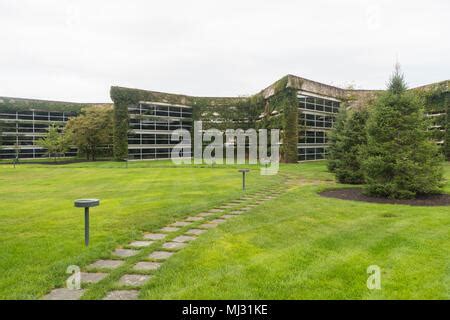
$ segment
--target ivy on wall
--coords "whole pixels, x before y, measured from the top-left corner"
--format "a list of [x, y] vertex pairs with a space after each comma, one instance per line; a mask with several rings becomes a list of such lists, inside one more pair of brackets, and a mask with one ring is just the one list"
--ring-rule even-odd
[[287, 87], [287, 76], [275, 84], [274, 94], [269, 98], [265, 100], [262, 92], [252, 96], [244, 97], [217, 98], [213, 97], [195, 97], [162, 93], [142, 90], [117, 87], [112, 87], [110, 93], [115, 105], [114, 116], [115, 127], [114, 132], [114, 158], [120, 160], [127, 157], [128, 115], [127, 110], [129, 106], [136, 105], [141, 101], [148, 101], [187, 105], [192, 107], [192, 115], [193, 121], [202, 120], [204, 129], [215, 128], [220, 130], [231, 129], [247, 129], [252, 128], [259, 129], [264, 128], [271, 129], [275, 128], [282, 130], [283, 145], [281, 149], [283, 160], [287, 162], [297, 162], [298, 122], [298, 115], [296, 91]]
[[273, 86], [273, 94], [267, 99], [267, 103], [265, 107], [265, 117], [260, 126], [268, 129], [279, 128], [281, 131], [282, 146], [281, 147], [281, 161], [289, 163], [296, 163], [298, 160], [298, 148], [297, 150], [300, 129], [298, 122], [299, 117], [297, 93], [296, 89], [289, 87], [289, 79], [287, 76], [277, 81]]
[[59, 111], [76, 112], [80, 112], [82, 108], [92, 106], [97, 104], [83, 103], [75, 103], [69, 102], [51, 101], [31, 99], [16, 98], [4, 97], [0, 97], [0, 112], [9, 112], [26, 111], [32, 109], [40, 110], [45, 111]]
[[428, 113], [443, 113], [441, 115], [430, 118], [433, 125], [441, 126], [440, 127], [443, 131], [434, 129], [431, 133], [431, 138], [437, 141], [444, 141], [442, 148], [443, 153], [447, 160], [450, 160], [450, 114], [449, 116], [450, 108], [450, 99], [449, 82], [447, 81], [442, 82], [421, 88], [415, 89], [418, 95], [422, 98], [425, 105], [425, 111]]

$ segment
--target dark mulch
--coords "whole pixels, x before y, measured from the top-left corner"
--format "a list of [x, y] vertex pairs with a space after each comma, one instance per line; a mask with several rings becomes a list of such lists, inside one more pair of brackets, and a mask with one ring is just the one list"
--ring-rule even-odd
[[373, 197], [367, 196], [363, 194], [363, 189], [359, 188], [346, 188], [344, 189], [337, 189], [324, 191], [318, 194], [322, 195], [321, 196], [340, 199], [345, 200], [350, 200], [368, 202], [374, 203], [393, 204], [398, 204], [416, 206], [446, 206], [450, 205], [450, 194], [436, 194], [424, 196], [420, 196], [415, 199], [408, 199], [402, 200], [383, 198]]

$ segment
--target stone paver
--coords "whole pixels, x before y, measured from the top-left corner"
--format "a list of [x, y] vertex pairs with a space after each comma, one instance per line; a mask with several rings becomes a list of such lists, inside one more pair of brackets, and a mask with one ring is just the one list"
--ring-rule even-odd
[[152, 243], [153, 245], [153, 241], [134, 241], [129, 244], [130, 247], [137, 247], [135, 248], [147, 247], [151, 245]]
[[203, 217], [198, 217], [198, 216], [196, 217], [189, 217], [185, 220], [191, 222], [199, 221], [203, 220]]
[[121, 266], [124, 262], [125, 261], [119, 260], [98, 260], [93, 263], [87, 266], [88, 268], [107, 269], [115, 269]]
[[181, 221], [177, 221], [179, 222], [176, 222], [170, 225], [170, 226], [175, 227], [182, 227], [187, 226], [191, 224], [190, 222]]
[[175, 232], [179, 230], [181, 228], [173, 227], [164, 227], [160, 229], [162, 233], [163, 232]]
[[222, 219], [228, 219], [236, 217], [234, 216], [236, 215], [227, 214], [220, 217]]
[[96, 283], [100, 281], [105, 278], [108, 274], [106, 273], [97, 273], [81, 272], [80, 274], [81, 282], [90, 284], [91, 283]]
[[60, 289], [55, 289], [53, 290], [42, 298], [44, 300], [78, 300], [82, 296], [85, 291], [84, 289], [75, 290], [64, 288], [58, 288]]
[[206, 232], [206, 230], [198, 229], [188, 229], [190, 230], [186, 231], [186, 234], [191, 235], [199, 235], [205, 232]]
[[151, 278], [151, 276], [149, 275], [126, 274], [125, 274], [120, 278], [118, 283], [121, 285], [130, 286], [141, 286]]
[[203, 224], [199, 226], [200, 228], [209, 229], [214, 228], [218, 226], [218, 224], [212, 223], [206, 223], [204, 224]]
[[139, 253], [139, 250], [128, 249], [124, 249], [118, 248], [113, 253], [115, 256], [122, 257], [124, 258], [133, 256]]
[[178, 250], [184, 248], [186, 245], [186, 243], [174, 242], [169, 242], [165, 243], [161, 246], [165, 249], [174, 250]]
[[209, 212], [214, 213], [219, 213], [225, 211], [223, 209], [215, 208], [210, 210], [209, 211]]
[[154, 251], [147, 257], [150, 259], [161, 260], [165, 260], [172, 256], [174, 253], [175, 252], [163, 251]]
[[210, 222], [214, 223], [219, 224], [226, 222], [226, 220], [222, 219], [215, 219]]
[[214, 213], [208, 212], [204, 212], [197, 215], [199, 217], [206, 217], [214, 215]]
[[110, 291], [103, 300], [137, 300], [139, 291], [135, 290], [113, 290], [115, 291]]
[[231, 211], [230, 214], [237, 215], [242, 214], [245, 212], [242, 210], [234, 210], [236, 211]]
[[147, 240], [160, 240], [164, 239], [167, 235], [168, 234], [158, 233], [146, 233], [148, 234], [144, 234], [143, 238]]
[[135, 264], [133, 268], [134, 270], [143, 271], [158, 270], [161, 265], [160, 263], [156, 262], [137, 262], [139, 263]]
[[191, 241], [196, 239], [197, 238], [192, 236], [180, 235], [182, 236], [178, 236], [171, 241], [178, 242], [182, 243]]

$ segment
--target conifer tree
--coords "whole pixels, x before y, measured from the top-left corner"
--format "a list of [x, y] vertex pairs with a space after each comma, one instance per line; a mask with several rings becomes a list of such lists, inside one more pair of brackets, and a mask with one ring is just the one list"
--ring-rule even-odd
[[361, 157], [366, 183], [366, 191], [369, 195], [393, 198], [413, 198], [418, 195], [435, 193], [442, 184], [442, 158], [436, 144], [430, 140], [427, 131], [427, 121], [424, 114], [423, 101], [414, 93], [406, 90], [407, 86], [398, 64], [388, 84], [388, 90], [376, 100], [370, 114], [367, 124], [367, 143]]

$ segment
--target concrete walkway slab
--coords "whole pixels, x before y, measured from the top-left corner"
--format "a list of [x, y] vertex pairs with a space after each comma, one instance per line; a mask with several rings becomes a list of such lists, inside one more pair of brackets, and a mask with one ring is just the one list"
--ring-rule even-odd
[[133, 269], [135, 270], [142, 271], [149, 271], [156, 270], [160, 268], [161, 264], [157, 262], [147, 262], [141, 261], [143, 262], [138, 262], [138, 263], [134, 265]]
[[124, 262], [125, 261], [119, 260], [98, 260], [93, 263], [87, 266], [87, 268], [104, 269], [115, 269], [121, 266]]
[[81, 272], [80, 275], [81, 279], [81, 283], [86, 283], [90, 284], [92, 283], [96, 283], [100, 281], [105, 278], [108, 274], [106, 273], [97, 273]]
[[150, 275], [127, 274], [126, 274], [120, 278], [118, 282], [120, 285], [129, 286], [141, 286], [145, 284], [151, 277]]
[[168, 234], [158, 233], [146, 233], [148, 234], [144, 234], [143, 238], [146, 240], [160, 240], [164, 239], [167, 235]]
[[186, 245], [186, 243], [174, 242], [169, 242], [165, 243], [161, 246], [165, 249], [174, 250], [178, 250], [184, 248]]
[[127, 249], [117, 248], [113, 253], [113, 255], [124, 258], [130, 257], [135, 255], [139, 253], [139, 250]]
[[188, 229], [190, 230], [186, 231], [186, 234], [189, 235], [199, 235], [205, 232], [206, 232], [206, 230], [198, 229]]
[[179, 236], [173, 239], [172, 241], [177, 242], [183, 243], [191, 241], [196, 239], [196, 237], [190, 236], [183, 235]]
[[160, 260], [165, 260], [171, 257], [174, 253], [175, 252], [163, 251], [153, 251], [148, 257], [149, 259]]
[[113, 290], [115, 291], [110, 291], [103, 300], [137, 300], [139, 291], [135, 290]]
[[166, 233], [175, 232], [177, 231], [181, 228], [174, 227], [164, 227], [159, 230], [162, 232], [168, 232]]
[[85, 290], [83, 289], [75, 290], [64, 288], [58, 288], [60, 289], [55, 289], [53, 290], [42, 298], [44, 300], [79, 300], [82, 295], [84, 294]]
[[129, 246], [132, 247], [138, 248], [147, 247], [154, 243], [153, 241], [134, 241], [130, 243]]

